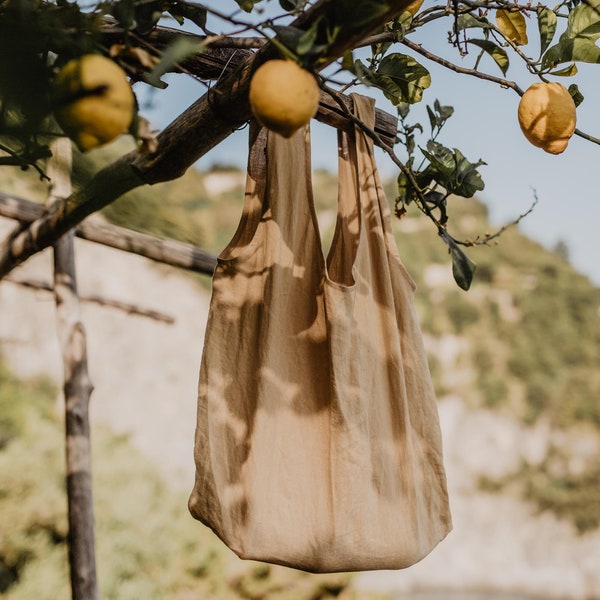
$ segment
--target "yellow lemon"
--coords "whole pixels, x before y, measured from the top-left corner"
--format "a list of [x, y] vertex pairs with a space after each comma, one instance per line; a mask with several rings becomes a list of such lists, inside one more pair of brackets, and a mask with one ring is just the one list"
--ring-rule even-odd
[[135, 98], [125, 73], [114, 61], [97, 54], [88, 54], [68, 62], [58, 73], [54, 81], [53, 90], [56, 107], [54, 113], [57, 121], [63, 130], [77, 145], [84, 152], [109, 142], [127, 131], [133, 118]]
[[317, 112], [320, 94], [319, 86], [314, 76], [308, 71], [300, 67], [295, 61], [275, 59], [266, 62], [257, 69], [251, 80], [249, 94], [250, 105], [253, 113], [260, 124], [269, 129], [289, 138], [298, 129], [308, 123]]
[[561, 84], [556, 82], [548, 83], [540, 82], [529, 87], [521, 98], [518, 109], [518, 118], [520, 126], [525, 136], [533, 145], [553, 154], [562, 153], [566, 148], [576, 126], [576, 106], [567, 89]]

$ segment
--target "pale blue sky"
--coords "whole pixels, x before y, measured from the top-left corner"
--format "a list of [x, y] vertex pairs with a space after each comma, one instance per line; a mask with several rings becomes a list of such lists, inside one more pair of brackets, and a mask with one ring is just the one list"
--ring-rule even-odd
[[[533, 199], [533, 188], [537, 191], [539, 203], [534, 212], [521, 223], [522, 230], [549, 248], [560, 240], [565, 241], [569, 247], [571, 263], [600, 286], [600, 236], [597, 231], [600, 220], [600, 193], [597, 189], [596, 169], [600, 170], [600, 146], [574, 136], [564, 154], [554, 156], [530, 145], [521, 133], [517, 120], [518, 95], [509, 89], [501, 89], [495, 84], [452, 72], [416, 55], [417, 59], [431, 71], [433, 85], [425, 92], [423, 102], [412, 109], [410, 119], [428, 125], [424, 104], [432, 104], [436, 98], [443, 104], [454, 105], [455, 111], [439, 140], [446, 145], [458, 147], [472, 162], [480, 158], [488, 164], [480, 169], [487, 188], [479, 196], [489, 207], [494, 224], [502, 224], [527, 210]], [[169, 89], [154, 95], [154, 109], [143, 111], [155, 127], [162, 128], [206, 90], [203, 86], [187, 77], [171, 76]], [[578, 110], [578, 128], [599, 138], [600, 65], [579, 65], [580, 73], [572, 78], [555, 78], [567, 86], [575, 81], [586, 98]], [[246, 166], [247, 130], [242, 130], [208, 153], [198, 164], [201, 169], [218, 162]], [[313, 166], [336, 170], [336, 132], [313, 121]], [[439, 27], [429, 25], [410, 38], [466, 67], [473, 66], [474, 55], [462, 59], [446, 42], [446, 25]], [[506, 77], [514, 80], [524, 89], [537, 80], [515, 60]], [[536, 22], [531, 20], [528, 24], [530, 43], [525, 52], [536, 56], [538, 40]], [[383, 173], [395, 176], [396, 169], [386, 156], [379, 154], [377, 163]], [[373, 89], [362, 88], [361, 92], [376, 97], [378, 106], [393, 113], [395, 109]], [[481, 66], [494, 75], [502, 75], [494, 63], [484, 60]], [[413, 54], [404, 47], [398, 47], [399, 52]]]

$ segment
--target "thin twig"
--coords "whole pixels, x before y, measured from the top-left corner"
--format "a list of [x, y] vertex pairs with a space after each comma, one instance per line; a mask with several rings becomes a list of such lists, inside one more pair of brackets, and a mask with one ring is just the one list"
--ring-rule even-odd
[[[108, 299], [98, 295], [89, 295], [80, 293], [78, 296], [80, 301], [91, 303], [119, 310], [129, 314], [136, 315], [148, 318], [168, 324], [174, 324], [176, 318], [156, 310], [143, 308], [133, 304], [117, 300]], [[7, 276], [4, 280], [14, 284], [37, 291], [54, 292], [54, 286], [44, 281], [31, 279], [16, 279], [11, 276]]]
[[528, 210], [521, 214], [515, 219], [500, 228], [492, 234], [487, 234], [482, 237], [478, 236], [474, 240], [458, 241], [456, 242], [460, 244], [466, 246], [488, 245], [493, 240], [499, 237], [508, 229], [519, 224], [523, 219], [533, 212], [534, 209], [538, 202], [537, 192], [534, 189], [534, 200]]
[[600, 139], [590, 135], [578, 129], [575, 129], [574, 134], [587, 140], [600, 145]]
[[447, 60], [436, 55], [425, 49], [420, 45], [413, 42], [405, 38], [399, 42], [428, 59], [449, 69], [455, 72], [468, 75], [495, 83], [503, 87], [512, 89], [521, 97], [524, 92], [515, 82], [472, 69], [461, 67]]

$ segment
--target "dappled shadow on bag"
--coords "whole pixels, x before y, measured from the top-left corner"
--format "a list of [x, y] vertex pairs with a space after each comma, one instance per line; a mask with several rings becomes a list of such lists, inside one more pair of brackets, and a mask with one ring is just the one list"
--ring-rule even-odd
[[[317, 572], [404, 568], [423, 558], [451, 529], [436, 403], [413, 303], [414, 285], [399, 260], [391, 232], [389, 212], [376, 171], [371, 144], [360, 132], [340, 136], [340, 183], [337, 226], [327, 259], [323, 256], [312, 196], [308, 129], [288, 140], [253, 129], [244, 211], [237, 233], [220, 257], [215, 275], [200, 376], [195, 447], [196, 481], [189, 502], [192, 514], [214, 530], [237, 555]], [[368, 124], [373, 118], [373, 102], [355, 95], [356, 114]]]

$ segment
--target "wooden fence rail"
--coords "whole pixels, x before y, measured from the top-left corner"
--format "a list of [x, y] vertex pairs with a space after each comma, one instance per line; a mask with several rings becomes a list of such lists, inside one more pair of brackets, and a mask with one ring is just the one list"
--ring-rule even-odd
[[[194, 272], [211, 275], [217, 263], [216, 257], [207, 251], [193, 245], [169, 239], [162, 238], [113, 225], [98, 222], [90, 218], [81, 222], [75, 229], [75, 235], [80, 238], [110, 247], [140, 255], [155, 261]], [[16, 220], [24, 224], [31, 223], [47, 214], [47, 210], [43, 205], [0, 192], [0, 216]]]

